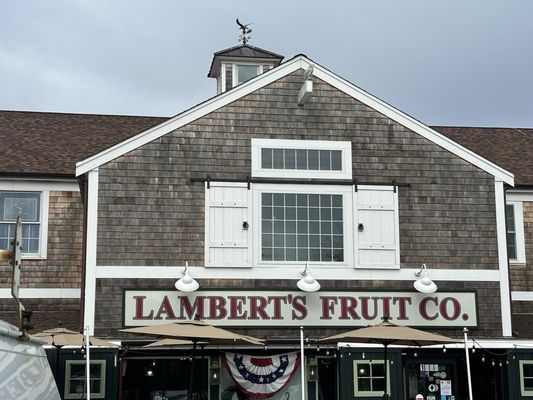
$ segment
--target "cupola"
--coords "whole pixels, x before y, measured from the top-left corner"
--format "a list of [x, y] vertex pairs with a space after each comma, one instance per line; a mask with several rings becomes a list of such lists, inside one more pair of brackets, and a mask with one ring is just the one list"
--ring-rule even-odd
[[248, 44], [250, 37], [251, 30], [249, 24], [245, 25], [240, 23], [237, 18], [237, 23], [241, 32], [239, 41], [243, 44], [222, 50], [215, 53], [207, 76], [211, 78], [216, 78], [217, 82], [217, 94], [224, 92], [250, 79], [279, 65], [284, 57], [280, 55]]

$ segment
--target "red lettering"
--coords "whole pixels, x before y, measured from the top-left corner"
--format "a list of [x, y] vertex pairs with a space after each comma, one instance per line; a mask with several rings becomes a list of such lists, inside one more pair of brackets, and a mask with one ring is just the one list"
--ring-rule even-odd
[[292, 303], [292, 305], [294, 309], [292, 312], [292, 319], [295, 320], [302, 320], [306, 318], [308, 313], [307, 309], [305, 305], [307, 299], [303, 296], [294, 296]]
[[394, 297], [393, 300], [393, 304], [399, 303], [398, 304], [398, 315], [397, 319], [400, 320], [408, 320], [406, 306], [407, 304], [411, 305], [413, 300], [409, 297]]
[[357, 301], [354, 297], [343, 296], [339, 297], [341, 310], [339, 319], [350, 319], [355, 320], [360, 318], [356, 311], [357, 303], [358, 305]]
[[320, 296], [320, 299], [322, 303], [322, 314], [320, 318], [321, 319], [332, 319], [331, 315], [334, 314], [334, 307], [337, 303], [337, 297], [331, 296]]
[[243, 312], [242, 310], [243, 304], [245, 304], [246, 297], [244, 296], [228, 296], [228, 297], [230, 304], [230, 312], [229, 319], [246, 319], [247, 317], [247, 311]]
[[268, 299], [268, 304], [273, 303], [273, 316], [270, 318], [274, 320], [279, 320], [283, 319], [282, 315], [281, 314], [281, 303], [286, 304], [287, 300], [286, 296], [269, 296]]
[[438, 301], [437, 297], [427, 297], [423, 299], [422, 299], [419, 305], [419, 312], [422, 318], [426, 320], [434, 320], [438, 317], [438, 313], [436, 313], [432, 316], [429, 315], [427, 309], [427, 305], [430, 301], [431, 302], [436, 306], [434, 307], [438, 307]]
[[383, 305], [383, 309], [382, 316], [385, 317], [391, 318], [392, 317], [390, 311], [390, 305], [391, 297], [381, 297], [381, 298]]
[[[360, 297], [361, 311], [362, 317], [367, 320], [373, 320], [377, 318], [377, 313], [378, 309], [377, 302], [379, 298], [377, 297]], [[374, 314], [370, 315], [369, 310], [369, 300], [373, 300], [373, 313]]]
[[[450, 297], [446, 297], [440, 302], [439, 311], [443, 318], [447, 320], [456, 320], [459, 316], [461, 312], [461, 306], [458, 300], [454, 298]], [[448, 303], [452, 304], [453, 311], [452, 315], [449, 315], [448, 310]]]
[[132, 296], [135, 301], [135, 314], [133, 318], [133, 320], [152, 320], [153, 318], [154, 312], [152, 309], [148, 315], [144, 315], [144, 300], [147, 296]]
[[182, 320], [186, 319], [190, 320], [194, 319], [198, 315], [200, 319], [205, 319], [204, 308], [204, 301], [205, 297], [196, 297], [192, 305], [190, 302], [190, 299], [185, 296], [180, 296], [178, 297], [180, 304], [180, 311], [178, 319]]
[[164, 296], [158, 311], [154, 319], [159, 320], [163, 319], [162, 314], [166, 314], [166, 318], [163, 318], [168, 320], [168, 319], [172, 320], [176, 319], [175, 315], [169, 300], [167, 296]]
[[267, 298], [260, 296], [250, 296], [248, 299], [250, 303], [250, 319], [266, 319], [266, 320], [270, 319], [268, 315], [265, 310], [267, 303]]
[[210, 309], [209, 318], [212, 319], [223, 319], [227, 316], [226, 303], [226, 299], [222, 296], [213, 296], [209, 298]]

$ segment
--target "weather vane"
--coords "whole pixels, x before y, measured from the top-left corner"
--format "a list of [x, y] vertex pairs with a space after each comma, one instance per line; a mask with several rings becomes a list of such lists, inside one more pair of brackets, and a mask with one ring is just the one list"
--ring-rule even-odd
[[252, 24], [251, 23], [247, 24], [242, 24], [237, 17], [236, 21], [242, 33], [241, 33], [239, 37], [239, 41], [246, 45], [249, 40], [250, 40], [251, 36], [249, 34], [253, 31], [248, 27]]

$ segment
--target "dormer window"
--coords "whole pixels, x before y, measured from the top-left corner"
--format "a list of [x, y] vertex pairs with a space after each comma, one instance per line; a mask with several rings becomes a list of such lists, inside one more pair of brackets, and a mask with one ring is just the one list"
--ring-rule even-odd
[[236, 81], [234, 86], [242, 83], [253, 78], [258, 75], [262, 72], [260, 66], [256, 65], [248, 64], [236, 64], [236, 74], [234, 74]]

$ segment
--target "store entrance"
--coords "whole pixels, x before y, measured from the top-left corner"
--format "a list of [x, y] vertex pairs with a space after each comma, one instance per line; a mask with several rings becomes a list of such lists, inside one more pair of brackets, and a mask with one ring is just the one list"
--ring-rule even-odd
[[337, 399], [337, 376], [336, 359], [332, 357], [317, 357], [318, 369], [318, 391], [317, 400], [332, 400]]
[[[122, 400], [186, 400], [189, 383], [191, 361], [188, 357], [178, 358], [165, 357], [153, 358], [145, 357], [141, 358], [127, 358], [123, 360], [122, 395]], [[193, 399], [203, 400], [207, 398], [207, 360], [195, 359], [195, 374], [193, 384]]]
[[421, 395], [427, 400], [454, 400], [458, 399], [457, 393], [458, 385], [456, 377], [456, 367], [453, 361], [445, 360], [408, 360], [406, 363], [406, 383], [407, 399], [411, 400], [415, 400], [417, 395]]

